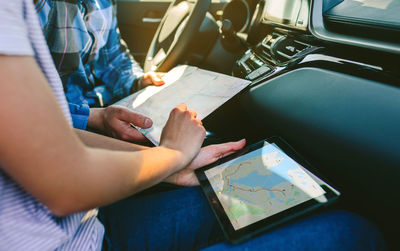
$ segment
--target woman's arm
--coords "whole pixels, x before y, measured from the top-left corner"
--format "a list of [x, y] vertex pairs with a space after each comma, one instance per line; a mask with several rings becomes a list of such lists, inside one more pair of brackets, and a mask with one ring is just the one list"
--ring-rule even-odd
[[1, 167], [21, 186], [44, 204], [57, 216], [61, 216], [111, 203], [157, 183], [186, 166], [198, 152], [205, 134], [204, 129], [193, 113], [189, 111], [183, 106], [174, 109], [163, 133], [160, 147], [131, 152], [123, 151], [113, 151], [89, 147], [87, 145], [97, 145], [93, 139], [85, 139], [84, 144], [67, 122], [47, 82], [35, 61], [32, 57], [0, 56], [0, 119], [1, 123], [0, 138], [0, 159]]
[[130, 143], [120, 140], [105, 136], [87, 131], [76, 129], [74, 129], [75, 132], [84, 144], [87, 146], [95, 148], [99, 148], [111, 150], [125, 151], [129, 151], [129, 152], [149, 149], [149, 147], [144, 146]]

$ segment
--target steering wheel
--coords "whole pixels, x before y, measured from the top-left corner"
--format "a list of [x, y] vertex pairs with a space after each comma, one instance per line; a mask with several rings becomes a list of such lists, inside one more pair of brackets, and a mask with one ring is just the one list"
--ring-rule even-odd
[[197, 32], [203, 20], [212, 0], [176, 0], [172, 2], [162, 20], [154, 36], [148, 51], [144, 65], [144, 72], [153, 71], [166, 72], [176, 65], [182, 58], [191, 40]]

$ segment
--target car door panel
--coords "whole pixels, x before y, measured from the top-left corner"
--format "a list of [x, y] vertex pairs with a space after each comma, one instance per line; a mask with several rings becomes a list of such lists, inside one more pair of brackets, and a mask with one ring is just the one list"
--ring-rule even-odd
[[159, 24], [171, 1], [155, 0], [125, 0], [123, 1], [118, 1], [117, 6], [118, 13], [117, 13], [120, 32], [132, 54], [138, 62], [143, 62], [145, 56], [149, 45]]

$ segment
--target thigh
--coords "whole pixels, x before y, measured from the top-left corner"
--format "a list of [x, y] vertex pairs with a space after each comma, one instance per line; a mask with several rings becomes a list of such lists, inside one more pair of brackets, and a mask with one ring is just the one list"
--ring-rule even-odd
[[216, 250], [220, 251], [223, 250], [339, 250], [343, 251], [348, 250], [385, 250], [385, 244], [380, 233], [371, 223], [357, 215], [343, 211], [330, 211], [305, 218], [281, 227], [245, 242], [238, 245], [230, 245], [226, 243], [219, 243], [203, 250], [209, 251]]
[[143, 195], [134, 196], [111, 205], [100, 209], [99, 218], [105, 226], [106, 230], [106, 238], [108, 238], [108, 245], [112, 246], [112, 250], [190, 250], [202, 248], [222, 240], [223, 236], [215, 217], [199, 187], [193, 188], [183, 188], [169, 191]]
[[194, 188], [183, 188], [170, 191], [151, 194], [133, 196], [127, 199], [100, 209], [99, 217], [106, 229], [106, 236], [111, 244], [112, 250], [193, 250], [208, 247], [204, 250], [338, 250], [385, 250], [385, 244], [380, 234], [373, 225], [363, 218], [352, 213], [343, 211], [331, 211], [314, 215], [298, 220], [254, 238], [244, 243], [232, 246], [224, 242], [223, 234], [208, 204], [199, 187]]

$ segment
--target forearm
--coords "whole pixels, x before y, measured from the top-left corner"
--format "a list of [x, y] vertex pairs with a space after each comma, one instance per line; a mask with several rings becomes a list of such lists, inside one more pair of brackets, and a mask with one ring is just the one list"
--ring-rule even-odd
[[68, 172], [58, 177], [63, 181], [57, 183], [74, 184], [73, 186], [65, 186], [68, 192], [60, 188], [59, 191], [65, 191], [55, 196], [63, 197], [52, 207], [54, 213], [60, 215], [67, 215], [72, 213], [106, 205], [131, 195], [158, 183], [178, 170], [178, 163], [182, 162], [182, 157], [180, 153], [170, 149], [161, 147], [157, 147], [138, 152], [107, 151], [102, 149], [87, 149], [82, 156], [78, 165], [68, 167]]
[[[0, 56], [0, 75], [3, 83], [0, 87], [0, 121], [2, 121], [2, 130], [0, 130], [0, 158], [1, 168], [29, 193], [44, 204], [56, 215], [63, 215], [107, 204], [118, 200], [159, 182], [185, 165], [181, 153], [161, 147], [132, 152], [126, 152], [128, 146], [123, 143], [111, 142], [102, 137], [92, 135], [79, 137], [68, 124], [46, 80], [32, 57], [14, 57]], [[98, 149], [88, 147], [87, 145], [106, 148], [114, 147], [122, 151]], [[22, 73], [21, 67], [25, 69]]]
[[131, 151], [129, 152], [136, 151], [145, 150], [149, 148], [149, 147], [139, 145], [130, 143], [109, 137], [90, 132], [77, 129], [74, 129], [76, 133], [81, 140], [85, 145], [90, 147], [97, 148], [112, 150], [125, 151]]
[[[78, 141], [74, 144], [66, 143], [62, 148], [54, 144], [53, 155], [46, 150], [41, 153], [32, 149], [32, 144], [28, 144], [27, 152], [24, 156], [29, 163], [7, 163], [8, 172], [13, 178], [47, 206], [55, 215], [62, 216], [89, 209], [109, 204], [129, 196], [158, 183], [177, 171], [184, 165], [181, 153], [167, 148], [159, 147], [138, 151], [134, 148], [128, 149], [125, 143], [116, 145], [117, 139], [114, 143], [113, 149], [120, 148], [120, 151], [114, 150], [113, 151], [97, 148], [86, 147]], [[16, 173], [22, 165], [24, 168], [23, 177]], [[92, 144], [100, 140], [96, 137], [89, 139]], [[108, 139], [104, 137], [100, 141], [106, 139], [102, 143], [107, 143]], [[40, 157], [41, 154], [50, 156], [47, 158]], [[85, 135], [84, 141], [88, 142]]]

